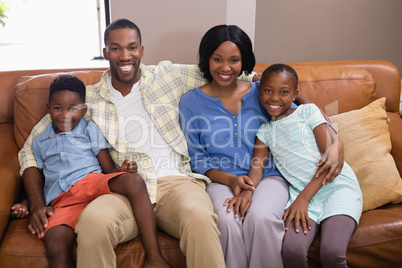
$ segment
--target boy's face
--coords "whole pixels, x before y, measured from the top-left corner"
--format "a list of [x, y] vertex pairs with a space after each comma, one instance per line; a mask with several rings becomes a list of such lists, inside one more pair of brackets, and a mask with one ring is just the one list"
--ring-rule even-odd
[[86, 112], [87, 108], [83, 101], [78, 93], [67, 90], [58, 91], [54, 93], [48, 105], [49, 112], [52, 121], [56, 127], [55, 130], [56, 133], [71, 131], [79, 122]]

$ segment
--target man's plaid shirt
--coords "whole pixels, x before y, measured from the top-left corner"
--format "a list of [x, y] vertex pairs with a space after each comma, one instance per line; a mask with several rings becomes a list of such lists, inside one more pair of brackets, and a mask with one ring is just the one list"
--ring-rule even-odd
[[[150, 66], [140, 65], [141, 74], [140, 87], [145, 107], [159, 132], [168, 144], [181, 156], [180, 171], [189, 176], [201, 179], [210, 184], [210, 179], [203, 175], [192, 173], [190, 165], [186, 140], [179, 123], [179, 104], [181, 96], [190, 90], [201, 86], [207, 82], [203, 77], [196, 65], [189, 65], [173, 64], [168, 61], [162, 61], [158, 65]], [[115, 164], [119, 167], [125, 159], [136, 161], [138, 166], [138, 172], [146, 182], [151, 201], [156, 202], [157, 179], [155, 169], [152, 160], [148, 155], [129, 146], [127, 142], [119, 139], [118, 121], [116, 108], [111, 101], [112, 95], [108, 88], [106, 79], [110, 76], [110, 70], [106, 70], [98, 84], [87, 86], [87, 92], [86, 103], [89, 109], [84, 119], [91, 119], [96, 123], [112, 147], [110, 153]], [[26, 168], [37, 166], [32, 150], [32, 141], [35, 136], [42, 132], [51, 121], [49, 113], [33, 128], [30, 135], [19, 153], [20, 171], [21, 176]], [[253, 75], [241, 79], [250, 80]]]

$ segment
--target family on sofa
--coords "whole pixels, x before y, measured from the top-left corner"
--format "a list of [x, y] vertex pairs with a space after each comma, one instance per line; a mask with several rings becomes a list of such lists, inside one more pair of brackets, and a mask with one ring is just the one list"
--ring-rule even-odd
[[[253, 155], [253, 148], [266, 144], [275, 156], [275, 151], [267, 141], [254, 142], [259, 126], [269, 121], [280, 122], [300, 111], [294, 103], [305, 104], [309, 102], [300, 96], [296, 100], [297, 76], [292, 75], [293, 69], [286, 66], [271, 73], [259, 83], [260, 78], [252, 73], [255, 63], [251, 43], [247, 35], [237, 27], [223, 25], [211, 28], [203, 37], [199, 51], [199, 67], [162, 62], [155, 66], [145, 66], [140, 62], [144, 52], [139, 27], [127, 20], [121, 19], [113, 22], [106, 28], [104, 56], [110, 62], [110, 69], [104, 73], [99, 83], [87, 87], [87, 99], [88, 111], [84, 118], [95, 122], [111, 147], [109, 156], [120, 169], [126, 159], [135, 161], [138, 171], [147, 186], [149, 197], [154, 206], [156, 226], [180, 240], [180, 247], [186, 257], [188, 267], [282, 267], [282, 239], [293, 231], [292, 241], [299, 240], [295, 252], [286, 254], [291, 262], [295, 253], [307, 264], [307, 249], [317, 233], [321, 220], [324, 233], [325, 219], [337, 218], [334, 225], [344, 236], [337, 237], [342, 245], [342, 252], [335, 252], [335, 258], [326, 260], [333, 266], [346, 266], [346, 247], [360, 217], [362, 206], [361, 192], [353, 173], [343, 161], [343, 146], [333, 130], [321, 116], [311, 128], [310, 140], [317, 141], [319, 152], [314, 155], [317, 171], [305, 176], [297, 187], [285, 173], [287, 167], [265, 156], [257, 164], [259, 148]], [[77, 265], [84, 267], [115, 267], [116, 263], [113, 247], [144, 233], [134, 217], [128, 199], [116, 194], [107, 194], [96, 198], [81, 214], [74, 231], [77, 236]], [[29, 230], [42, 237], [52, 211], [44, 200], [41, 170], [31, 145], [52, 121], [48, 114], [35, 127], [19, 155], [22, 176], [29, 203], [31, 218]], [[333, 192], [322, 191], [327, 206], [310, 207], [309, 201], [322, 186], [331, 189], [348, 178], [350, 179], [348, 194], [343, 195], [351, 198], [349, 212], [342, 210], [336, 199], [325, 198]], [[276, 103], [263, 107], [260, 99], [260, 91], [275, 92]], [[297, 199], [297, 195], [312, 187], [308, 199]], [[322, 246], [328, 258], [333, 248], [323, 242]], [[147, 252], [147, 264], [151, 265], [154, 254]], [[321, 146], [317, 138], [325, 136], [325, 145]], [[289, 204], [289, 183], [294, 203]], [[284, 105], [282, 101], [285, 95], [290, 101]], [[299, 267], [303, 264], [298, 261], [292, 264]], [[71, 157], [60, 151], [62, 157]], [[324, 127], [321, 134], [314, 133]], [[293, 266], [285, 260], [286, 267]], [[285, 231], [284, 219], [289, 230]], [[302, 233], [298, 230], [301, 221]], [[346, 167], [348, 175], [343, 174]], [[298, 139], [296, 134], [291, 139]]]

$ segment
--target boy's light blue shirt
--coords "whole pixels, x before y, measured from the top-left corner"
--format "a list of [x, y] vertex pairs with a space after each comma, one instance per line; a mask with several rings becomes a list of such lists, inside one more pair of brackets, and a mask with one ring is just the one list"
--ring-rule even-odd
[[67, 192], [73, 185], [86, 176], [91, 173], [101, 173], [102, 171], [97, 156], [101, 149], [110, 148], [110, 146], [99, 129], [93, 121], [81, 119], [75, 128], [71, 131], [67, 132], [55, 133], [53, 124], [49, 124], [44, 131], [34, 138], [32, 146], [34, 154], [38, 164], [38, 168], [42, 169], [45, 177], [44, 194], [45, 201], [47, 205], [54, 199], [63, 192]]

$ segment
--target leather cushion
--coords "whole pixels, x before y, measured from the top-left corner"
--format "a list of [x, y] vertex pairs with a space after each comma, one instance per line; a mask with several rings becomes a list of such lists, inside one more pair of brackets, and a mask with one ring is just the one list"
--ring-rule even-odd
[[[48, 92], [51, 81], [62, 73], [50, 73], [52, 74], [47, 74], [35, 76], [25, 76], [21, 77], [15, 92], [14, 113], [14, 123], [15, 121], [14, 133], [15, 139], [19, 148], [21, 149], [35, 124], [47, 113]], [[83, 81], [85, 85], [90, 85], [99, 82], [102, 75], [103, 71], [74, 71], [68, 73], [78, 77]]]
[[364, 107], [376, 99], [375, 88], [375, 83], [370, 73], [363, 69], [359, 68], [328, 66], [326, 67], [307, 67], [295, 68], [299, 78], [299, 94], [305, 97], [322, 109], [329, 116]]
[[[399, 268], [402, 263], [402, 256], [401, 252], [402, 244], [402, 204], [396, 205], [388, 205], [372, 210], [363, 213], [358, 227], [353, 234], [349, 242], [346, 257], [349, 268], [358, 267], [391, 267]], [[310, 267], [321, 267], [319, 258], [320, 234], [310, 246], [308, 254]]]
[[[0, 250], [0, 267], [5, 268], [24, 267], [37, 268], [48, 267], [44, 241], [31, 234], [27, 231], [28, 219], [20, 219], [16, 220], [12, 220], [9, 225], [2, 242]], [[141, 236], [129, 241], [118, 245], [115, 249], [117, 263], [117, 267], [143, 267], [145, 257], [145, 253], [142, 244]], [[158, 238], [161, 251], [162, 254], [172, 267], [186, 267], [186, 259], [180, 249], [178, 240], [161, 231], [158, 231]], [[73, 254], [76, 259], [76, 245]]]

